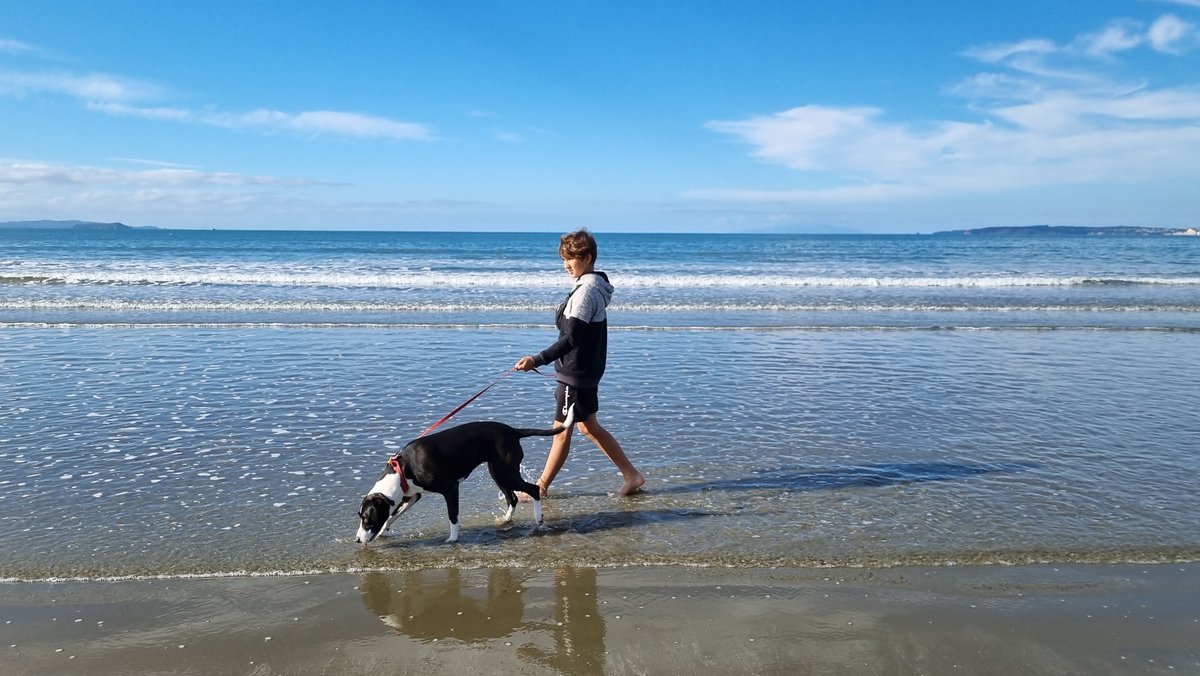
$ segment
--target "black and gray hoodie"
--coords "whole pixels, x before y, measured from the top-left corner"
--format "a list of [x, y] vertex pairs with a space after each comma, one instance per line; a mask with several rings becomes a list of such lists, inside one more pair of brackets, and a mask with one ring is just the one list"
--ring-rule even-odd
[[607, 308], [614, 289], [604, 272], [595, 271], [581, 276], [556, 313], [556, 325], [560, 335], [556, 342], [535, 356], [535, 363], [540, 366], [554, 362], [559, 382], [576, 387], [585, 388], [596, 388], [605, 370], [607, 347]]

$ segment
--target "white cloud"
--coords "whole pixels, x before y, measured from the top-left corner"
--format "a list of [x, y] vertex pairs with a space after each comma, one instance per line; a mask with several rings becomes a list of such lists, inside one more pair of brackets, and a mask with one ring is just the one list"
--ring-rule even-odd
[[734, 122], [715, 122], [708, 125], [712, 129], [739, 137], [756, 148], [757, 157], [799, 170], [833, 172], [852, 177], [899, 177], [907, 172], [938, 163], [973, 130], [971, 125], [941, 121], [922, 130], [881, 121], [882, 111], [874, 108], [839, 108], [810, 105], [771, 115]]
[[194, 165], [187, 165], [174, 162], [140, 158], [118, 157], [113, 157], [111, 161], [133, 164], [167, 168], [186, 169], [199, 169]]
[[997, 63], [1015, 56], [1030, 54], [1046, 54], [1058, 51], [1058, 47], [1052, 41], [1043, 39], [1030, 39], [1014, 43], [1005, 43], [974, 47], [967, 50], [963, 53], [984, 62]]
[[964, 120], [890, 121], [885, 110], [875, 107], [836, 107], [811, 104], [769, 115], [707, 123], [707, 128], [745, 142], [755, 158], [797, 170], [797, 188], [789, 190], [719, 189], [691, 191], [688, 196], [744, 202], [844, 203], [892, 201], [896, 199], [990, 193], [1064, 184], [1135, 183], [1186, 177], [1200, 179], [1200, 92], [1200, 84], [1154, 88], [1145, 83], [1127, 84], [1112, 80], [1105, 69], [1083, 67], [1090, 61], [1103, 65], [1132, 48], [1147, 47], [1167, 52], [1196, 33], [1194, 27], [1167, 15], [1147, 30], [1126, 22], [1113, 23], [1100, 33], [1083, 35], [1065, 46], [1039, 39], [971, 48], [965, 54], [1008, 71], [979, 73], [950, 88], [948, 93], [965, 99]]
[[1014, 70], [1032, 75], [1068, 79], [1091, 78], [1090, 74], [1080, 70], [1080, 65], [1098, 59], [1108, 59], [1116, 55], [1147, 45], [1157, 51], [1168, 53], [1181, 53], [1198, 45], [1196, 26], [1171, 14], [1164, 14], [1147, 27], [1143, 23], [1131, 20], [1115, 20], [1099, 32], [1082, 34], [1069, 43], [1061, 45], [1049, 40], [1040, 38], [972, 47], [964, 51], [963, 55], [990, 64], [1001, 64]]
[[[331, 110], [304, 111], [293, 113], [267, 109], [261, 109], [246, 113], [229, 113], [210, 108], [198, 110], [169, 106], [138, 105], [144, 102], [163, 100], [167, 94], [164, 88], [145, 81], [109, 74], [79, 74], [68, 72], [41, 72], [0, 70], [0, 94], [21, 97], [38, 94], [60, 95], [80, 100], [88, 110], [110, 115], [160, 121], [197, 124], [272, 133], [284, 131], [313, 136], [334, 136], [407, 141], [427, 141], [435, 139], [435, 134], [428, 125], [351, 112]], [[0, 50], [10, 51], [29, 47], [15, 41], [0, 41]]]
[[1081, 36], [1077, 41], [1085, 53], [1094, 57], [1102, 57], [1136, 48], [1143, 43], [1144, 39], [1140, 25], [1131, 21], [1121, 21], [1112, 23], [1104, 30], [1099, 33]]
[[292, 114], [275, 111], [261, 110], [242, 117], [246, 126], [255, 127], [260, 125], [267, 129], [280, 128], [303, 133], [326, 134], [371, 138], [386, 138], [396, 140], [432, 140], [433, 134], [427, 125], [399, 121], [368, 115], [335, 111], [311, 111]]
[[271, 133], [283, 131], [315, 136], [328, 135], [368, 138], [381, 138], [402, 141], [429, 141], [435, 138], [432, 129], [423, 124], [405, 122], [367, 115], [335, 111], [314, 111], [294, 113], [263, 109], [245, 113], [229, 113], [210, 110], [197, 111], [172, 107], [141, 107], [112, 102], [88, 102], [87, 107], [91, 110], [117, 116], [206, 125], [234, 129], [243, 129]]
[[913, 185], [892, 185], [876, 183], [870, 185], [848, 186], [826, 189], [762, 190], [748, 189], [726, 189], [692, 190], [684, 193], [685, 197], [700, 199], [738, 202], [756, 204], [796, 203], [813, 204], [835, 204], [877, 202], [920, 197], [929, 194], [927, 188]]
[[151, 107], [133, 106], [117, 102], [107, 102], [89, 101], [85, 104], [87, 109], [115, 116], [130, 117], [163, 121], [190, 122], [194, 120], [192, 112], [185, 109], [168, 107]]
[[33, 93], [47, 93], [63, 95], [85, 100], [107, 102], [134, 101], [158, 97], [161, 93], [160, 88], [152, 84], [118, 76], [102, 74], [79, 75], [63, 72], [25, 72], [0, 70], [0, 94], [4, 93], [21, 96]]
[[[25, 214], [32, 218], [86, 219], [174, 227], [260, 227], [264, 214], [285, 214], [297, 222], [313, 216], [315, 202], [310, 198], [313, 188], [324, 190], [336, 185], [303, 179], [204, 171], [154, 161], [118, 160], [149, 165], [149, 169], [128, 169], [22, 161], [0, 158], [0, 211], [13, 215]], [[325, 209], [324, 217], [335, 215], [337, 210]]]
[[[1195, 26], [1172, 15], [1165, 15], [1157, 20], [1147, 32], [1147, 37], [1154, 49], [1161, 52], [1175, 53], [1189, 46], [1194, 46], [1196, 33]], [[1192, 45], [1186, 44], [1190, 36]]]
[[0, 39], [0, 52], [12, 54], [21, 54], [32, 53], [37, 51], [34, 47], [26, 43], [20, 41], [8, 39]]
[[168, 166], [142, 170], [124, 170], [100, 167], [63, 165], [38, 162], [0, 161], [0, 186], [55, 186], [68, 185], [99, 186], [103, 185], [176, 187], [185, 186], [301, 186], [316, 185], [314, 181], [249, 175], [224, 172], [206, 172], [198, 170]]

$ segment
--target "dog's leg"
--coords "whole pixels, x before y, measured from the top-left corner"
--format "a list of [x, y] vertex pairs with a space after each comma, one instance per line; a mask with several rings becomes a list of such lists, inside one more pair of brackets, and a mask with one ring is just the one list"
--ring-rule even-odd
[[389, 531], [392, 524], [402, 514], [414, 505], [421, 497], [422, 493], [418, 493], [411, 497], [407, 496], [403, 497], [395, 512], [389, 518], [380, 532], [380, 536]]
[[445, 543], [453, 543], [457, 542], [459, 534], [459, 496], [458, 485], [454, 484], [443, 492], [446, 503], [449, 521], [450, 521], [450, 535]]
[[505, 467], [501, 467], [489, 462], [489, 471], [500, 490], [502, 495], [506, 502], [507, 508], [501, 523], [507, 523], [511, 521], [519, 501], [516, 495], [516, 491], [524, 491], [533, 498], [536, 528], [541, 528], [543, 524], [543, 518], [540, 500], [540, 489], [537, 485], [526, 482], [520, 472], [518, 459], [517, 464]]
[[506, 504], [506, 510], [499, 523], [511, 523], [518, 500], [514, 492], [514, 486], [521, 482], [519, 471], [515, 472], [507, 470], [494, 462], [489, 462], [488, 467], [490, 475], [500, 490], [500, 495]]
[[504, 524], [511, 523], [515, 512], [516, 502], [515, 494], [511, 498], [507, 495], [503, 495], [506, 503], [505, 511], [499, 522]]
[[539, 485], [526, 483], [524, 489], [533, 499], [535, 522], [535, 530], [542, 529], [544, 521], [541, 502], [540, 489]]

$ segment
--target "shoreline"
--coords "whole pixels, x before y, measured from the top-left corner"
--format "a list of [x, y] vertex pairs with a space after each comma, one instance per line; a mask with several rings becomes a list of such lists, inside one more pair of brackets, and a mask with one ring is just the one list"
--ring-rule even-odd
[[9, 674], [120, 673], [300, 674], [461, 673], [468, 671], [533, 674], [683, 673], [698, 669], [720, 673], [1053, 673], [1057, 674], [1200, 673], [1200, 564], [1069, 564], [804, 569], [655, 567], [532, 569], [430, 569], [409, 571], [106, 581], [0, 583], [0, 654]]

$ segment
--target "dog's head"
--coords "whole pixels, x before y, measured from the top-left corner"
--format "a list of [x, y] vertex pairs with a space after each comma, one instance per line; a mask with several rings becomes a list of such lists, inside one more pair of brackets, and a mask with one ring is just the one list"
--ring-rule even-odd
[[355, 542], [362, 543], [364, 547], [378, 536], [388, 521], [391, 509], [396, 504], [380, 493], [371, 493], [364, 498], [359, 508], [360, 525], [356, 535]]

